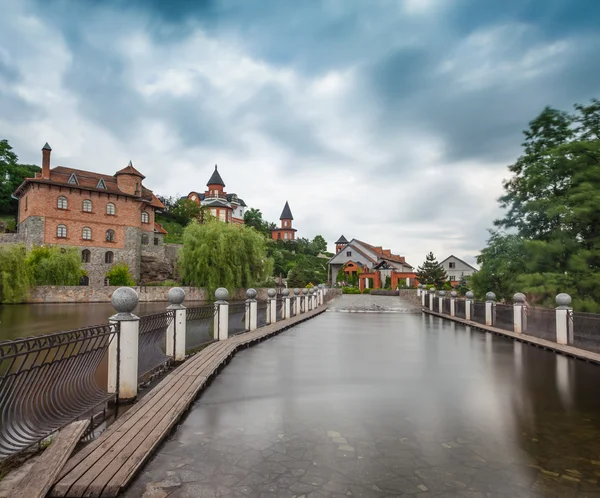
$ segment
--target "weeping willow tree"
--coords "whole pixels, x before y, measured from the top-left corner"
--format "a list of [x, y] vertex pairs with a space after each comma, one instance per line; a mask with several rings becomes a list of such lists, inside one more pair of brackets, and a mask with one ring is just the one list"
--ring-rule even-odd
[[31, 272], [26, 260], [26, 250], [24, 246], [18, 245], [7, 244], [5, 245], [0, 245], [0, 302], [5, 303], [16, 303], [24, 301], [27, 297], [32, 283]]
[[29, 254], [27, 260], [30, 267], [35, 285], [61, 285], [66, 286], [79, 285], [81, 279], [85, 274], [81, 264], [81, 257], [79, 251], [75, 248], [63, 248], [56, 246], [40, 246], [32, 249]]
[[273, 261], [266, 256], [266, 239], [255, 230], [249, 227], [211, 220], [207, 223], [201, 224], [193, 222], [186, 227], [183, 233], [183, 246], [180, 259], [180, 273], [185, 284], [206, 288], [211, 296], [218, 287], [225, 287], [231, 292], [236, 288], [246, 288], [251, 287], [271, 276], [273, 268]]

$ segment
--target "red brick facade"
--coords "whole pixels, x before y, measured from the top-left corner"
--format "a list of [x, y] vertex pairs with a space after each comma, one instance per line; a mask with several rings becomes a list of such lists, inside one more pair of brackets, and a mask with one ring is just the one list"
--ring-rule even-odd
[[288, 203], [287, 200], [280, 217], [281, 225], [279, 228], [272, 230], [272, 236], [273, 240], [281, 240], [288, 241], [295, 240], [295, 234], [297, 230], [293, 228], [293, 217]]

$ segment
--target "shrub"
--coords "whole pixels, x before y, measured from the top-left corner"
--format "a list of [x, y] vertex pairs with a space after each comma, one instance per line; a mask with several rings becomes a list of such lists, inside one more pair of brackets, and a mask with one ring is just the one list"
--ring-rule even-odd
[[0, 302], [5, 303], [16, 303], [21, 302], [27, 298], [32, 282], [32, 278], [30, 269], [26, 259], [26, 251], [24, 246], [7, 244], [0, 247]]
[[359, 294], [361, 293], [359, 288], [355, 287], [351, 287], [345, 286], [342, 289], [342, 293], [345, 294]]
[[364, 294], [370, 294], [372, 289], [370, 288], [366, 288], [361, 292]]
[[135, 281], [133, 277], [130, 273], [128, 265], [124, 263], [117, 263], [106, 273], [106, 277], [107, 277], [111, 286], [134, 286], [136, 285]]
[[164, 281], [159, 281], [147, 282], [143, 285], [152, 287], [156, 286], [173, 287], [177, 287], [181, 285], [180, 283], [173, 280], [166, 280]]
[[32, 248], [27, 258], [27, 263], [30, 267], [35, 285], [57, 285], [70, 286], [79, 285], [81, 278], [86, 275], [81, 264], [81, 257], [79, 251], [74, 248], [64, 248], [57, 246], [41, 246]]

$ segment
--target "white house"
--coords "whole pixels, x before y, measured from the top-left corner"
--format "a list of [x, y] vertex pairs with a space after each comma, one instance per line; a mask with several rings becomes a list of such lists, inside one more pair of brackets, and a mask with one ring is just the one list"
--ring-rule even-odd
[[451, 255], [440, 263], [442, 265], [447, 275], [450, 282], [456, 282], [460, 280], [462, 276], [466, 277], [471, 275], [477, 271], [477, 269], [467, 263], [453, 255]]

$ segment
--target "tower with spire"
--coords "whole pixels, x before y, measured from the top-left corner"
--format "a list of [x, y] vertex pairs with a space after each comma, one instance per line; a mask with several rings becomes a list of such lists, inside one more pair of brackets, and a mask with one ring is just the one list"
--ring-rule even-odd
[[192, 201], [202, 206], [206, 206], [210, 212], [212, 216], [221, 221], [231, 223], [244, 224], [245, 202], [234, 193], [228, 193], [224, 190], [225, 184], [218, 170], [218, 166], [215, 165], [214, 170], [206, 185], [207, 189], [203, 193], [193, 191], [188, 194], [187, 198]]
[[286, 202], [280, 216], [281, 226], [278, 228], [272, 230], [272, 236], [273, 240], [295, 240], [295, 236], [296, 230], [292, 227], [293, 217], [291, 210], [287, 201]]

